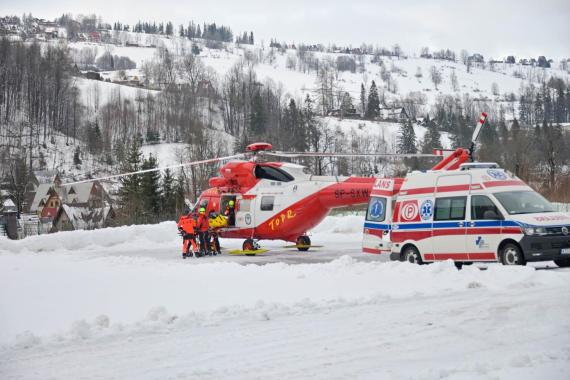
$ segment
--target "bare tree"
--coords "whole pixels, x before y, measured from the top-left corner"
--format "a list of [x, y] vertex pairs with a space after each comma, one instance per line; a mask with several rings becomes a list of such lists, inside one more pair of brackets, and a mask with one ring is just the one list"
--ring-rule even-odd
[[457, 76], [455, 72], [455, 70], [452, 70], [450, 74], [450, 78], [451, 86], [454, 92], [460, 91], [459, 90], [459, 85]]
[[430, 75], [431, 79], [434, 84], [436, 90], [438, 90], [438, 85], [441, 83], [442, 79], [441, 73], [439, 71], [436, 66], [432, 66], [430, 70]]

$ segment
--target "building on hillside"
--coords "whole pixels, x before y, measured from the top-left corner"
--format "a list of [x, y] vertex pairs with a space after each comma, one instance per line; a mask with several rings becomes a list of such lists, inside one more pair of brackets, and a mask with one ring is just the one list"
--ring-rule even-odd
[[479, 54], [480, 53], [476, 53], [468, 57], [468, 61], [469, 61], [472, 63], [484, 63], [484, 59], [483, 55]]
[[399, 122], [404, 122], [409, 119], [409, 117], [404, 107], [386, 107], [381, 109], [380, 107], [378, 115], [378, 120], [384, 121]]
[[114, 225], [114, 220], [116, 215], [112, 206], [107, 206], [100, 208], [91, 208], [79, 206], [65, 205], [65, 204], [60, 207], [54, 220], [51, 232], [82, 230], [90, 230], [112, 226]]
[[356, 109], [354, 108], [350, 108], [346, 110], [345, 109], [344, 114], [342, 109], [332, 109], [327, 111], [326, 115], [329, 116], [338, 117], [342, 117], [352, 119], [357, 119], [355, 118], [361, 119], [360, 114], [358, 114]]
[[101, 33], [97, 31], [93, 31], [89, 33], [88, 34], [88, 40], [91, 42], [97, 42], [97, 43], [101, 42]]

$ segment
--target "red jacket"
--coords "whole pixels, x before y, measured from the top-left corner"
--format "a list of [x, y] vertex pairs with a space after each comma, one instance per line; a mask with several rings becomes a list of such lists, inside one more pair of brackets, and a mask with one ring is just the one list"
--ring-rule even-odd
[[205, 214], [200, 214], [198, 217], [196, 227], [198, 230], [199, 231], [204, 232], [208, 230], [209, 226], [209, 219], [207, 215]]
[[189, 234], [194, 234], [194, 230], [196, 225], [196, 223], [193, 217], [188, 215], [182, 215], [179, 220], [178, 224], [178, 228], [180, 228], [185, 232]]

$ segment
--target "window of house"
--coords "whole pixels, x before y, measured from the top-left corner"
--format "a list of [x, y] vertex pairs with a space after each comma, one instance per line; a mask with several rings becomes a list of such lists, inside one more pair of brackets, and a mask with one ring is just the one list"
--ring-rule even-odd
[[434, 221], [455, 220], [464, 220], [465, 218], [466, 196], [461, 196], [459, 197], [453, 197], [437, 198], [435, 204], [435, 212]]
[[272, 211], [274, 206], [274, 196], [263, 196], [261, 199], [260, 210], [263, 211]]

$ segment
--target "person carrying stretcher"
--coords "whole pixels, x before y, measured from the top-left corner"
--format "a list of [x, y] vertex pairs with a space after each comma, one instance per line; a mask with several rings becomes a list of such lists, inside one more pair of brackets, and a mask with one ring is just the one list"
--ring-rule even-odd
[[[184, 260], [186, 257], [190, 257], [194, 254], [198, 254], [199, 251], [195, 239], [195, 232], [196, 222], [193, 217], [190, 213], [186, 213], [181, 216], [178, 223], [178, 229], [180, 233], [183, 238], [183, 251], [182, 256]], [[192, 251], [190, 251], [190, 246], [192, 247]]]

